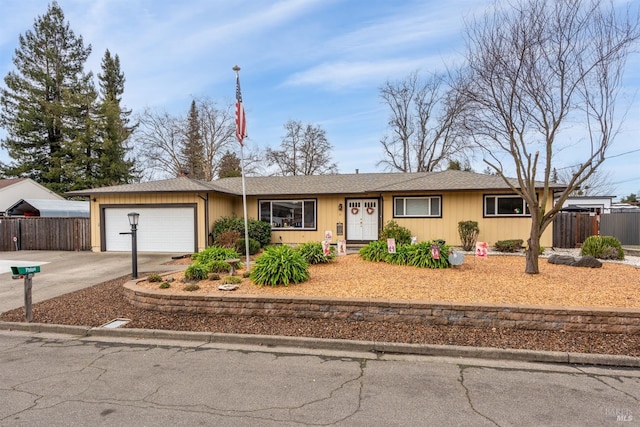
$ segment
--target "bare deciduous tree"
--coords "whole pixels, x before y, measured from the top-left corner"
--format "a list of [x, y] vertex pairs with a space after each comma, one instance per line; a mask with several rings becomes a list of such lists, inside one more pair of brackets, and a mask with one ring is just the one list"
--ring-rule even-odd
[[[206, 98], [194, 100], [188, 117], [180, 116], [173, 116], [166, 112], [157, 112], [147, 109], [138, 116], [139, 126], [134, 136], [138, 150], [138, 154], [141, 166], [145, 167], [145, 179], [151, 179], [160, 176], [177, 176], [183, 172], [194, 170], [193, 161], [198, 155], [193, 152], [196, 146], [203, 163], [197, 168], [198, 173], [195, 177], [210, 181], [217, 175], [220, 161], [226, 150], [239, 148], [234, 136], [235, 132], [234, 115], [231, 105], [223, 109], [219, 108], [215, 102]], [[193, 134], [197, 134], [197, 144], [193, 144]]]
[[418, 73], [414, 72], [404, 79], [396, 82], [387, 81], [380, 90], [380, 96], [391, 110], [389, 123], [391, 135], [385, 135], [381, 141], [386, 158], [377, 163], [393, 171], [408, 172], [421, 172], [432, 171], [452, 160], [460, 159], [465, 160], [465, 140], [460, 133], [461, 128], [456, 123], [464, 106], [459, 92], [443, 88], [443, 76], [431, 75], [426, 79], [420, 79]]
[[[459, 87], [471, 106], [467, 110], [467, 124], [476, 142], [486, 149], [485, 162], [509, 183], [503, 172], [503, 160], [515, 169], [518, 185], [511, 188], [527, 202], [531, 216], [531, 226], [526, 257], [526, 273], [539, 273], [538, 260], [541, 236], [571, 192], [587, 180], [602, 163], [616, 133], [614, 109], [627, 56], [639, 37], [638, 16], [631, 16], [628, 9], [623, 14], [611, 4], [599, 1], [549, 0], [515, 0], [504, 5], [496, 2], [493, 12], [469, 24], [466, 33], [468, 40], [468, 77]], [[585, 129], [585, 142], [572, 150], [579, 165], [569, 179], [556, 204], [548, 203], [554, 158], [560, 150], [568, 146], [561, 132], [577, 125]]]
[[[608, 196], [614, 195], [616, 190], [609, 174], [600, 169], [595, 171], [569, 194], [571, 197]], [[557, 171], [557, 182], [561, 183], [570, 182], [577, 171], [577, 167], [571, 168], [564, 168]]]
[[318, 126], [313, 126], [309, 123], [305, 126], [299, 121], [292, 120], [283, 125], [287, 133], [282, 139], [280, 150], [266, 149], [266, 157], [270, 165], [278, 167], [279, 175], [287, 176], [306, 175], [317, 175], [337, 173], [337, 165], [331, 161], [331, 151], [332, 147], [327, 140], [325, 131]]
[[155, 112], [147, 108], [137, 116], [138, 127], [134, 134], [135, 145], [137, 150], [138, 163], [143, 170], [144, 180], [152, 180], [158, 177], [177, 176], [181, 173], [183, 165], [181, 160], [184, 132], [182, 120], [170, 115], [167, 111]]

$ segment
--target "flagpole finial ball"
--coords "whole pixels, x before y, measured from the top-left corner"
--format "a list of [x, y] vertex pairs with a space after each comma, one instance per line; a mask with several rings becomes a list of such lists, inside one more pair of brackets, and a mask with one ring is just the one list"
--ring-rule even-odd
[[239, 66], [235, 65], [232, 69], [234, 69], [232, 70], [236, 72], [240, 71], [241, 68]]

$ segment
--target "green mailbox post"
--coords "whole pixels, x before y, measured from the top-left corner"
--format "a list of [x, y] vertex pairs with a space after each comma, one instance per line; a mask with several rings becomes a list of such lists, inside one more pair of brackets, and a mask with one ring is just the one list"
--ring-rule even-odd
[[12, 275], [13, 279], [17, 279], [24, 278], [24, 289], [25, 311], [25, 315], [27, 322], [32, 322], [32, 279], [35, 273], [40, 273], [40, 266], [11, 266]]

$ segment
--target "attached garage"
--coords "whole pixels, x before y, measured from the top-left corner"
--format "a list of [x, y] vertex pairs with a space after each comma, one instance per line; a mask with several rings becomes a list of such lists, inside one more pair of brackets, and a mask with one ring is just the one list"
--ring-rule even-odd
[[102, 212], [102, 251], [131, 251], [131, 234], [119, 234], [125, 232], [130, 232], [131, 228], [129, 224], [128, 213], [135, 212], [140, 214], [137, 232], [137, 249], [141, 252], [167, 252], [188, 253], [197, 252], [196, 239], [197, 232], [196, 225], [196, 205], [169, 205], [155, 206], [145, 205], [147, 206], [103, 207]]

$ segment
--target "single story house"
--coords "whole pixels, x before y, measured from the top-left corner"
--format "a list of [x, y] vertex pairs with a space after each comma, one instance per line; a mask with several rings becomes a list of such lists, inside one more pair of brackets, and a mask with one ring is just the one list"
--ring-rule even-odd
[[[411, 173], [375, 173], [297, 176], [245, 177], [247, 217], [268, 222], [272, 225], [272, 242], [290, 244], [323, 240], [329, 231], [333, 242], [344, 240], [352, 244], [377, 240], [381, 229], [390, 219], [407, 228], [421, 241], [443, 238], [450, 245], [460, 245], [457, 222], [469, 220], [477, 221], [480, 229], [478, 240], [492, 244], [499, 240], [528, 238], [531, 224], [527, 206], [499, 176], [462, 171], [447, 170], [439, 172]], [[192, 252], [204, 249], [211, 243], [209, 234], [213, 223], [221, 217], [243, 216], [242, 178], [226, 178], [210, 182], [179, 177], [165, 180], [74, 191], [66, 193], [71, 196], [88, 196], [90, 200], [91, 222], [91, 245], [93, 251], [128, 251], [131, 247], [131, 237], [125, 234], [130, 228], [127, 213], [139, 212], [138, 237], [138, 250], [154, 252]], [[552, 246], [551, 225], [540, 240], [543, 246]], [[553, 195], [549, 195], [549, 204], [553, 203]]]
[[88, 201], [57, 200], [37, 199], [21, 199], [5, 211], [5, 216], [10, 217], [22, 216], [27, 217], [67, 218], [90, 218], [90, 205]]
[[64, 198], [33, 180], [29, 178], [8, 178], [6, 179], [0, 179], [0, 216], [4, 215], [8, 208], [12, 206], [21, 199], [36, 199], [59, 200], [65, 200]]

